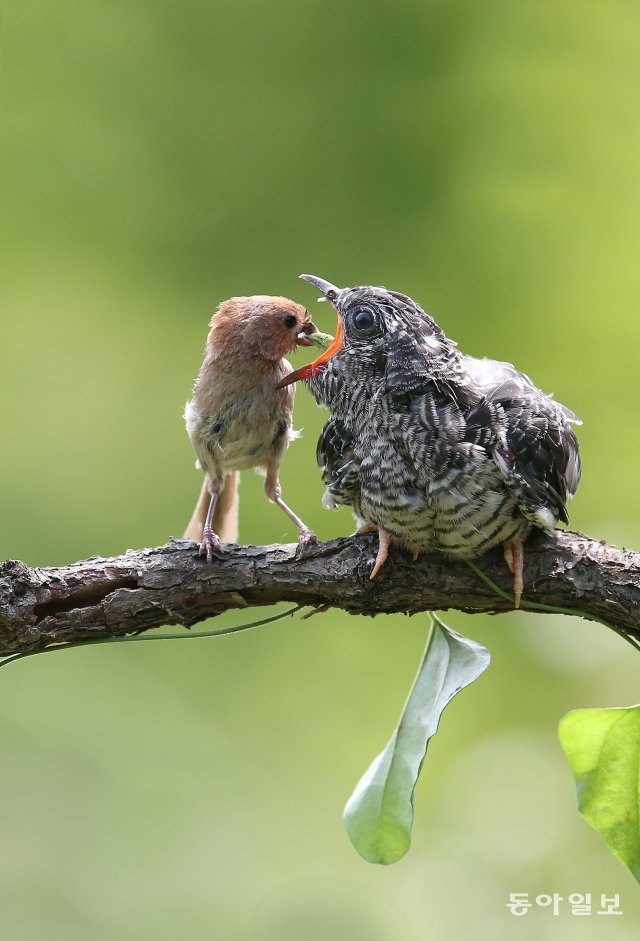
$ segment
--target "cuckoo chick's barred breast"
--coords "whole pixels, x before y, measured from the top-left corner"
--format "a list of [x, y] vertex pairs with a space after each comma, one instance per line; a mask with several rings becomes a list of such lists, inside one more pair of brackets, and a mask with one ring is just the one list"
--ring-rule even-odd
[[[358, 519], [386, 529], [401, 544], [458, 557], [474, 557], [508, 540], [525, 537], [532, 526], [548, 529], [567, 517], [565, 503], [578, 485], [580, 470], [577, 441], [569, 422], [577, 420], [571, 412], [545, 395], [509, 364], [464, 356], [428, 315], [409, 298], [375, 287], [342, 290], [334, 302], [344, 324], [344, 347], [308, 380], [315, 398], [332, 411], [318, 444], [318, 457], [326, 486], [325, 505], [351, 505]], [[364, 334], [355, 327], [357, 311], [374, 313], [373, 328]]]

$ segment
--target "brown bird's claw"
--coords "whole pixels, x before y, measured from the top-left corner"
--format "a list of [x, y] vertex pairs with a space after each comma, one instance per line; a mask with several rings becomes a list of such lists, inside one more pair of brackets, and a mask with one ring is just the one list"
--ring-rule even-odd
[[206, 555], [207, 563], [213, 563], [213, 555], [222, 555], [224, 551], [222, 543], [217, 534], [209, 527], [205, 527], [202, 540], [199, 551], [200, 556]]
[[318, 544], [318, 540], [315, 534], [311, 531], [307, 529], [304, 529], [299, 531], [298, 543], [296, 553], [296, 559], [304, 558], [307, 552], [310, 547]]
[[379, 547], [374, 566], [369, 576], [370, 580], [375, 578], [388, 556], [389, 549], [391, 545], [391, 534], [379, 527], [378, 529], [379, 537]]
[[513, 540], [504, 544], [503, 548], [505, 561], [513, 577], [514, 607], [519, 608], [524, 585], [523, 584], [523, 545], [521, 541], [517, 540]]

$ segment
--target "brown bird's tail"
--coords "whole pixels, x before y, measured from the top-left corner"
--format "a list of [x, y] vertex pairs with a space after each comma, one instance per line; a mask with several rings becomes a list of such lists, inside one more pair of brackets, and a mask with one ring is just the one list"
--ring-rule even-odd
[[[224, 486], [217, 499], [212, 522], [212, 528], [223, 542], [236, 542], [238, 538], [238, 518], [239, 498], [238, 494], [239, 472], [233, 471], [226, 478]], [[203, 537], [204, 524], [210, 500], [206, 477], [205, 477], [198, 501], [183, 537], [200, 541]]]

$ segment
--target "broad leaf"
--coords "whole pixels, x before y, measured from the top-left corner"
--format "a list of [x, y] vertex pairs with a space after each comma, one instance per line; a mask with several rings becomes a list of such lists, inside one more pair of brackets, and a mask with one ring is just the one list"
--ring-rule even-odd
[[594, 709], [573, 711], [564, 716], [559, 725], [559, 738], [570, 764], [575, 778], [579, 811], [592, 826], [601, 833], [611, 850], [629, 869], [636, 879], [640, 882], [640, 827], [639, 812], [640, 790], [640, 706], [626, 708]]
[[373, 762], [356, 787], [345, 808], [344, 819], [347, 831], [357, 851], [369, 862], [387, 864], [398, 861], [409, 850], [413, 818], [413, 794], [430, 738], [435, 734], [443, 709], [459, 691], [474, 681], [488, 667], [490, 656], [486, 648], [446, 627], [439, 619], [435, 619], [423, 658], [398, 725], [385, 749]]

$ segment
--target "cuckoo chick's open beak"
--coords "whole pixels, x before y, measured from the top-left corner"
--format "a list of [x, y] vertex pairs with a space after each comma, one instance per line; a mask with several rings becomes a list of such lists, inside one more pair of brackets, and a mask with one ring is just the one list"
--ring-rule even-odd
[[[277, 387], [281, 388], [302, 379], [308, 379], [313, 375], [334, 355], [342, 349], [344, 344], [342, 319], [338, 311], [338, 323], [335, 336], [329, 347], [313, 362], [294, 371], [279, 382]], [[324, 296], [318, 300], [328, 300], [333, 303], [340, 292], [339, 288], [324, 279], [311, 275], [304, 274], [299, 277], [313, 284]]]
[[325, 363], [343, 347], [343, 332], [342, 321], [338, 313], [338, 325], [335, 337], [328, 348], [315, 360], [311, 363], [296, 370], [288, 375], [277, 384], [277, 388], [282, 388], [301, 379], [308, 379], [320, 369], [324, 363]]
[[299, 278], [307, 281], [316, 287], [323, 295], [323, 297], [317, 300], [321, 301], [327, 300], [332, 301], [336, 298], [340, 291], [336, 286], [325, 280], [316, 276], [305, 274], [301, 274]]

